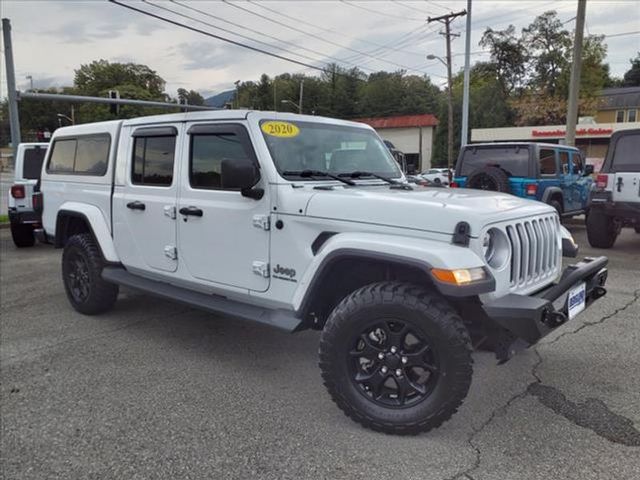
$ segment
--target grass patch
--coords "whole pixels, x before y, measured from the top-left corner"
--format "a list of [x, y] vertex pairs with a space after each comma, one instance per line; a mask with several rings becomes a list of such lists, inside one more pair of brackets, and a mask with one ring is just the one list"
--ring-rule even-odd
[[0, 224], [3, 223], [9, 223], [9, 218], [7, 214], [0, 214]]

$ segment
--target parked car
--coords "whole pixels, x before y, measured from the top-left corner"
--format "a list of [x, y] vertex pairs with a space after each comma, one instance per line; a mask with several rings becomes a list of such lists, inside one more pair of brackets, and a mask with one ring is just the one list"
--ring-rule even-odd
[[420, 177], [432, 183], [437, 184], [441, 184], [445, 186], [448, 186], [450, 182], [450, 170], [447, 168], [432, 168], [427, 171], [420, 174]]
[[40, 226], [40, 215], [34, 210], [33, 199], [34, 188], [38, 181], [47, 149], [49, 143], [23, 143], [18, 146], [16, 156], [14, 168], [14, 181], [8, 193], [8, 214], [13, 242], [18, 248], [34, 246], [35, 241], [34, 228]]
[[592, 191], [589, 212], [586, 223], [588, 240], [591, 246], [599, 248], [609, 248], [613, 246], [618, 235], [623, 227], [634, 228], [636, 232], [640, 234], [640, 129], [617, 131], [612, 135], [603, 166], [596, 178], [595, 189]]
[[462, 148], [457, 162], [453, 187], [472, 188], [510, 193], [519, 197], [533, 199], [546, 203], [554, 208], [562, 218], [586, 213], [593, 181], [591, 177], [594, 167], [585, 164], [583, 156], [577, 148], [554, 144], [523, 142], [521, 143], [493, 143], [471, 144]]
[[472, 373], [471, 334], [496, 340], [498, 359], [507, 360], [518, 347], [534, 344], [605, 294], [607, 257], [588, 258], [562, 271], [562, 251], [576, 255], [575, 244], [550, 206], [495, 192], [411, 187], [375, 131], [364, 124], [311, 116], [266, 112], [222, 110], [164, 115], [65, 127], [55, 131], [42, 174], [43, 228], [38, 234], [63, 249], [61, 265], [63, 284], [71, 306], [85, 315], [99, 314], [114, 307], [120, 284], [222, 315], [296, 332], [306, 329], [321, 330], [319, 352], [321, 376], [333, 400], [350, 418], [371, 429], [396, 434], [415, 434], [438, 427], [456, 412], [470, 389]]

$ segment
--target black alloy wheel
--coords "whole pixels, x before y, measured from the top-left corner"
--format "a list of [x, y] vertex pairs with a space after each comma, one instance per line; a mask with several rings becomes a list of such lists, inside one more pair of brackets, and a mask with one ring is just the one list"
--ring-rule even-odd
[[444, 297], [421, 286], [402, 282], [388, 281], [364, 286], [345, 297], [331, 312], [321, 333], [319, 355], [323, 380], [332, 399], [348, 417], [368, 428], [387, 433], [402, 435], [413, 435], [436, 428], [453, 415], [466, 397], [471, 381], [472, 371], [471, 340], [460, 316]]
[[92, 235], [88, 233], [73, 235], [66, 243], [62, 258], [62, 273], [66, 294], [72, 306], [78, 311], [84, 314], [91, 315], [105, 312], [112, 308], [118, 296], [118, 286], [104, 281], [101, 276], [105, 263], [98, 245]]
[[390, 319], [366, 329], [354, 339], [353, 347], [349, 352], [352, 381], [362, 394], [372, 401], [385, 407], [404, 408], [412, 406], [428, 397], [434, 389], [439, 377], [439, 361], [435, 348], [429, 343], [426, 334], [398, 319]]
[[69, 289], [71, 295], [76, 302], [81, 303], [85, 302], [89, 296], [91, 291], [89, 268], [86, 260], [79, 252], [75, 251], [68, 257], [67, 273]]

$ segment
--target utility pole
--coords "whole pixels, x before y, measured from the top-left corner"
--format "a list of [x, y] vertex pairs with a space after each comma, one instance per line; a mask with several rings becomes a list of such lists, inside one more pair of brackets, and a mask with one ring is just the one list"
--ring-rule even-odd
[[302, 114], [303, 104], [303, 91], [304, 79], [301, 79], [300, 84], [299, 101], [298, 105], [299, 109], [299, 114]]
[[575, 135], [578, 112], [578, 105], [580, 85], [582, 48], [583, 41], [586, 10], [586, 0], [578, 0], [578, 6], [576, 18], [576, 25], [573, 52], [573, 59], [570, 82], [566, 128], [566, 136], [565, 141], [568, 146], [575, 146]]
[[461, 147], [464, 147], [468, 143], [469, 135], [469, 111], [470, 67], [470, 54], [471, 32], [471, 16], [472, 12], [471, 7], [472, 0], [467, 0], [466, 32], [465, 41], [465, 57], [464, 74], [463, 97], [461, 136]]
[[459, 35], [451, 33], [450, 24], [457, 17], [466, 15], [466, 10], [465, 10], [436, 17], [428, 17], [427, 22], [430, 23], [434, 21], [437, 21], [445, 25], [445, 31], [443, 34], [446, 38], [446, 56], [448, 87], [448, 147], [447, 151], [448, 157], [448, 168], [451, 169], [453, 165], [453, 113], [452, 90], [452, 69], [451, 46], [451, 36], [459, 36]]
[[17, 148], [21, 141], [20, 124], [19, 120], [16, 85], [15, 78], [15, 72], [12, 47], [11, 32], [11, 25], [9, 19], [3, 17], [2, 24], [7, 82], [9, 115], [12, 147], [13, 151], [13, 160], [15, 164]]

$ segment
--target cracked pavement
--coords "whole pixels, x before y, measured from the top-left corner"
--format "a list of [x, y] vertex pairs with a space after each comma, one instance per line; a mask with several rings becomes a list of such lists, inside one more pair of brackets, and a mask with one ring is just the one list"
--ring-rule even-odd
[[613, 250], [601, 251], [588, 248], [583, 225], [569, 225], [581, 247], [580, 256], [604, 254], [610, 256], [608, 294], [576, 319], [500, 367], [490, 353], [475, 352], [474, 379], [469, 396], [457, 414], [439, 429], [417, 437], [394, 437], [367, 431], [347, 419], [332, 403], [322, 385], [316, 359], [318, 334], [312, 331], [290, 336], [259, 326], [243, 324], [124, 290], [114, 311], [98, 317], [85, 317], [72, 310], [65, 298], [59, 272], [60, 251], [42, 245], [26, 250], [14, 249], [7, 230], [0, 231], [0, 362], [1, 478], [93, 478], [360, 479], [383, 478], [406, 479], [640, 479], [640, 235], [625, 229]]

